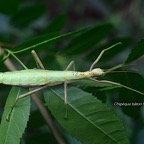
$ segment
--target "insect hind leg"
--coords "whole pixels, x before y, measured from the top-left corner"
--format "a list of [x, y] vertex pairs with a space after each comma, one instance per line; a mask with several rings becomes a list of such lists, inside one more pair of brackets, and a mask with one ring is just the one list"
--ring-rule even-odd
[[16, 105], [19, 101], [19, 100], [24, 98], [28, 96], [32, 96], [30, 95], [33, 94], [43, 89], [48, 87], [50, 85], [45, 85], [45, 86], [38, 88], [34, 90], [33, 90], [21, 95], [18, 97], [17, 98], [15, 102], [12, 106], [10, 111], [6, 119], [9, 123], [10, 119], [10, 118], [13, 111]]

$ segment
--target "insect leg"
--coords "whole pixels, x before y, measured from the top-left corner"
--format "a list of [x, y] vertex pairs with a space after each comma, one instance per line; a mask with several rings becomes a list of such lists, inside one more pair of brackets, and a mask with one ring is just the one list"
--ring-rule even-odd
[[103, 50], [101, 52], [97, 58], [92, 64], [89, 70], [91, 71], [96, 63], [98, 63], [98, 62], [105, 52], [120, 44], [122, 43], [120, 42], [119, 42], [115, 44], [110, 47]]
[[65, 108], [65, 114], [64, 118], [67, 119], [68, 117], [67, 104], [67, 84], [68, 83], [64, 82], [64, 96]]
[[71, 61], [68, 65], [65, 70], [71, 69], [70, 68], [73, 64], [74, 72], [75, 70], [75, 62], [73, 61]]
[[[67, 82], [64, 82], [64, 101], [66, 108], [66, 110], [64, 118], [68, 118], [67, 105], [68, 101], [67, 103]], [[71, 61], [68, 65], [65, 70], [66, 72], [69, 68], [70, 70], [71, 65], [72, 67], [72, 64], [75, 71], [74, 61]]]
[[67, 84], [68, 83], [64, 82], [64, 102], [66, 106], [67, 104]]
[[43, 89], [48, 87], [50, 85], [45, 85], [45, 86], [38, 88], [27, 93], [23, 94], [18, 97], [17, 98], [14, 104], [13, 104], [11, 109], [8, 115], [6, 120], [9, 122], [10, 120], [11, 115], [14, 108], [20, 99], [22, 99], [28, 96], [29, 94], [31, 97], [31, 94], [35, 93]]
[[[64, 82], [64, 99], [66, 106], [67, 104], [67, 84], [68, 83]], [[73, 64], [74, 67], [74, 61], [71, 61], [68, 65], [65, 70], [66, 72], [69, 68], [70, 70], [70, 68]], [[74, 68], [75, 70], [75, 67]]]
[[37, 65], [37, 67], [40, 67], [41, 69], [45, 69], [43, 64], [42, 63], [40, 59], [34, 50], [31, 51], [31, 52]]
[[97, 80], [93, 78], [90, 78], [90, 80], [92, 80], [96, 82], [102, 83], [106, 83], [118, 86], [122, 87], [137, 93], [143, 95], [144, 95], [144, 93], [143, 93], [139, 91], [129, 87], [121, 84], [119, 83], [114, 82], [105, 80]]

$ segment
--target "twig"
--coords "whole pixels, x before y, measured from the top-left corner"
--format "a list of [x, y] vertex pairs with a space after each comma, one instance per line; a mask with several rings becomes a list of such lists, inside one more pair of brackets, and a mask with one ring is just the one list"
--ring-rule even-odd
[[[14, 65], [8, 57], [7, 60], [4, 61], [4, 65], [11, 71], [15, 71], [16, 69]], [[0, 54], [4, 55], [5, 56], [4, 52], [1, 47], [1, 44], [0, 47]]]
[[37, 94], [32, 94], [32, 97], [38, 108], [41, 114], [49, 127], [53, 133], [56, 139], [59, 144], [65, 144], [65, 143], [62, 137], [61, 136], [61, 135], [58, 131], [56, 127], [55, 127], [53, 122], [49, 114], [48, 113], [48, 112], [41, 101], [36, 95]]
[[15, 44], [6, 43], [0, 42], [1, 47], [10, 47], [10, 48], [15, 46]]

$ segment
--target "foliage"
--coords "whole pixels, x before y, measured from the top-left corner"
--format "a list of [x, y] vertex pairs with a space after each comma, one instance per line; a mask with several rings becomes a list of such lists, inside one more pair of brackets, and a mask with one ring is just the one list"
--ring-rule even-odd
[[[9, 66], [5, 67], [7, 65], [3, 62], [8, 58], [16, 65], [14, 66], [19, 67], [13, 58], [11, 54], [13, 54], [20, 58], [28, 68], [32, 68], [36, 67], [33, 59], [30, 53], [31, 50], [35, 50], [47, 69], [64, 70], [71, 60], [75, 61], [76, 70], [81, 71], [87, 71], [92, 63], [97, 57], [103, 49], [109, 47], [118, 42], [122, 42], [122, 45], [118, 45], [106, 52], [96, 66], [105, 70], [122, 63], [127, 67], [117, 69], [120, 72], [110, 73], [98, 79], [114, 81], [140, 91], [144, 93], [143, 84], [144, 86], [143, 70], [136, 67], [133, 67], [138, 70], [133, 72], [133, 68], [131, 69], [130, 65], [137, 62], [144, 54], [144, 39], [140, 37], [139, 40], [135, 40], [135, 47], [132, 42], [135, 39], [131, 36], [126, 35], [120, 36], [117, 34], [121, 28], [116, 28], [116, 22], [108, 21], [103, 21], [91, 24], [82, 24], [77, 27], [69, 29], [67, 27], [68, 15], [61, 13], [46, 25], [42, 27], [40, 32], [32, 32], [31, 26], [35, 29], [35, 21], [42, 17], [46, 10], [43, 7], [43, 1], [35, 3], [24, 4], [19, 10], [20, 3], [18, 0], [14, 0], [10, 10], [3, 7], [9, 2], [6, 0], [0, 0], [0, 12], [10, 17], [10, 25], [14, 27], [13, 32], [6, 35], [0, 35], [3, 49], [5, 53], [0, 55], [0, 71], [8, 71]], [[133, 134], [135, 134], [135, 128], [136, 127], [142, 127], [143, 120], [142, 111], [144, 96], [123, 88], [106, 83], [98, 83], [88, 80], [82, 80], [68, 84], [68, 105], [66, 106], [63, 99], [64, 92], [63, 85], [47, 88], [41, 95], [45, 96], [40, 98], [47, 108], [53, 122], [57, 128], [56, 132], [61, 133], [61, 137], [66, 143], [70, 144], [74, 143], [77, 144], [81, 143], [92, 144], [94, 143], [127, 144], [132, 142]], [[3, 144], [35, 143], [35, 144], [42, 143], [57, 143], [56, 136], [50, 126], [48, 127], [33, 103], [31, 105], [31, 114], [30, 111], [30, 96], [19, 101], [13, 111], [9, 122], [5, 121], [17, 96], [27, 92], [28, 88], [18, 87], [14, 87], [9, 91], [11, 87], [0, 84], [0, 88], [0, 110], [1, 121], [0, 128], [0, 143]], [[130, 106], [120, 106], [115, 104], [130, 104]], [[64, 116], [67, 109], [68, 117], [66, 120]], [[132, 103], [142, 104], [139, 106], [132, 106]], [[131, 127], [131, 123], [135, 125], [135, 127]], [[127, 71], [121, 73], [122, 70]], [[4, 104], [5, 106], [3, 111]]]
[[16, 98], [22, 94], [23, 94], [29, 91], [21, 88], [13, 87], [9, 94], [5, 108], [3, 115], [1, 124], [0, 129], [0, 143], [5, 143], [9, 144], [12, 143], [19, 144], [22, 137], [22, 135], [27, 125], [28, 119], [29, 119], [30, 107], [30, 99], [28, 96], [27, 98], [22, 100], [19, 102], [14, 110], [11, 115], [9, 123], [7, 120], [6, 122], [6, 120], [8, 116], [12, 105], [15, 101]]
[[[99, 144], [103, 142], [104, 143], [109, 142], [107, 143], [116, 144], [116, 143], [121, 144], [128, 143], [128, 141], [121, 122], [108, 107], [101, 103], [98, 99], [87, 93], [77, 88], [71, 87], [69, 87], [68, 90], [69, 98], [69, 102], [67, 106], [63, 105], [64, 98], [63, 93], [63, 91], [61, 91], [61, 88], [53, 89], [45, 94], [45, 98], [47, 106], [48, 106], [55, 117], [58, 121], [70, 134], [74, 136], [79, 140], [85, 143], [90, 144], [95, 143]], [[63, 115], [67, 110], [68, 112], [68, 118], [64, 119]]]

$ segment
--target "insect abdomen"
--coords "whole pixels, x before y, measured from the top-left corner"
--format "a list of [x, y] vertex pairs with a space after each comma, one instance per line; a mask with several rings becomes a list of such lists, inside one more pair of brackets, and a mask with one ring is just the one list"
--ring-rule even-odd
[[0, 73], [0, 83], [11, 85], [22, 85], [26, 86], [29, 85], [27, 86], [31, 85], [29, 86], [43, 85], [45, 83], [46, 79], [45, 72], [43, 71], [39, 73], [37, 70], [23, 70], [19, 71], [9, 72]]
[[85, 78], [85, 73], [78, 72], [66, 71], [56, 71], [42, 70], [38, 70], [31, 69], [27, 70], [23, 70], [19, 71], [9, 72], [0, 73], [0, 83], [6, 84], [8, 85], [29, 86], [36, 86], [48, 84], [54, 84], [58, 82], [70, 81], [72, 80]]

